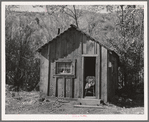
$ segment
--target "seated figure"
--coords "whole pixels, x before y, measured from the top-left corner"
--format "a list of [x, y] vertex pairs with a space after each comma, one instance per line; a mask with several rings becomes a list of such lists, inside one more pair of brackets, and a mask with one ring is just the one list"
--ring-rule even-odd
[[88, 90], [92, 89], [93, 91], [93, 97], [95, 94], [95, 76], [87, 76], [86, 79], [85, 92], [85, 97], [86, 95]]

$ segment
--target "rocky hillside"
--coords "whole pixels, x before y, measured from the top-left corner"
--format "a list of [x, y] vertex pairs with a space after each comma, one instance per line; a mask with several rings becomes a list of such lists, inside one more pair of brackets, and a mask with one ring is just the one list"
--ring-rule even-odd
[[[50, 15], [46, 13], [32, 12], [20, 12], [12, 11], [8, 13], [6, 11], [6, 23], [8, 26], [8, 28], [6, 32], [11, 35], [12, 39], [14, 37], [17, 30], [20, 26], [28, 25], [32, 30], [34, 30], [31, 36], [32, 41], [35, 41], [35, 43], [39, 41], [41, 41], [43, 44], [49, 41], [57, 35], [58, 29], [59, 27], [61, 31], [62, 32], [68, 28], [69, 28], [70, 24], [75, 24], [75, 21], [69, 16], [63, 13], [55, 13]], [[83, 11], [82, 15], [81, 16], [78, 21], [79, 25], [79, 28], [90, 35], [94, 38], [99, 41], [104, 41], [105, 36], [111, 36], [110, 32], [114, 30], [115, 20], [114, 14], [101, 14], [87, 11]]]

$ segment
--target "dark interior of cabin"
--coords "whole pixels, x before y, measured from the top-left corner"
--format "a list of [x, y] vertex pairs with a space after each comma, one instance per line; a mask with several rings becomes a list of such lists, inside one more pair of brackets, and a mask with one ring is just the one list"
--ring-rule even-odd
[[84, 57], [84, 94], [85, 98], [87, 96], [95, 96], [95, 83], [92, 85], [90, 85], [89, 81], [90, 83], [91, 79], [87, 80], [87, 77], [90, 76], [94, 76], [95, 78], [95, 71], [96, 67], [95, 69], [96, 61], [96, 57]]

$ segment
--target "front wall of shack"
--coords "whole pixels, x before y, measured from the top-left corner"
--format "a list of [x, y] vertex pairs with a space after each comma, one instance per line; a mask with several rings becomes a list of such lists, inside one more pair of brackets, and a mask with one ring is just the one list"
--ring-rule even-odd
[[[112, 89], [109, 87], [112, 85], [108, 84], [108, 83], [111, 76], [109, 71], [108, 64], [108, 63], [111, 59], [107, 49], [96, 42], [95, 41], [91, 41], [90, 38], [80, 32], [76, 31], [75, 29], [71, 29], [60, 36], [51, 42], [46, 46], [42, 49], [41, 56], [41, 71], [40, 78], [41, 84], [40, 86], [41, 90], [51, 96], [77, 98], [83, 98], [83, 90], [84, 84], [83, 79], [84, 81], [83, 74], [83, 66], [84, 56], [89, 55], [95, 56], [96, 58], [96, 98], [99, 99], [103, 99], [104, 101], [108, 101], [108, 96], [110, 96]], [[76, 67], [75, 78], [58, 77], [54, 77], [55, 67], [55, 62], [60, 60], [63, 59], [76, 59]], [[115, 85], [115, 82], [114, 84], [113, 80], [111, 84]]]
[[[80, 76], [82, 75], [81, 72], [81, 51], [81, 40], [83, 39], [83, 35], [72, 29], [68, 31], [55, 40], [54, 39], [50, 45], [50, 66], [51, 64], [50, 71], [50, 91], [49, 91], [50, 96], [67, 97], [71, 97], [78, 98], [83, 96], [80, 86], [82, 82], [80, 81], [82, 80]], [[76, 77], [74, 78], [56, 77], [54, 77], [55, 67], [55, 62], [60, 60], [61, 59], [76, 59]]]
[[[51, 62], [50, 71], [50, 96], [67, 97], [82, 98], [83, 96], [83, 88], [84, 84], [83, 79], [83, 56], [81, 55], [90, 55], [99, 54], [99, 44], [98, 44], [95, 42], [90, 40], [88, 37], [81, 33], [73, 29], [66, 32], [66, 33], [62, 35], [57, 39], [53, 41], [50, 44], [50, 58]], [[61, 60], [62, 59], [72, 59], [72, 60], [76, 59], [76, 67], [75, 78], [53, 77], [55, 70], [54, 63], [59, 60]], [[98, 60], [97, 63], [96, 65], [98, 65]], [[99, 60], [99, 58], [96, 59]], [[97, 76], [99, 76], [98, 73]], [[99, 92], [98, 88], [97, 89]]]

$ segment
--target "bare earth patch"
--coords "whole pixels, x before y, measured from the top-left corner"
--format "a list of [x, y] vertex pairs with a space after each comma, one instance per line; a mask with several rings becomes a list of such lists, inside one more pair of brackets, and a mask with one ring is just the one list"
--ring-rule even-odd
[[111, 104], [106, 105], [102, 106], [104, 108], [76, 108], [72, 105], [74, 105], [78, 104], [78, 102], [74, 100], [70, 100], [51, 98], [47, 98], [42, 101], [41, 99], [40, 101], [40, 96], [39, 92], [20, 92], [18, 96], [16, 92], [14, 97], [12, 97], [12, 93], [7, 93], [6, 97], [5, 108], [6, 114], [144, 114], [144, 107], [135, 107], [131, 108], [119, 107], [115, 105]]

